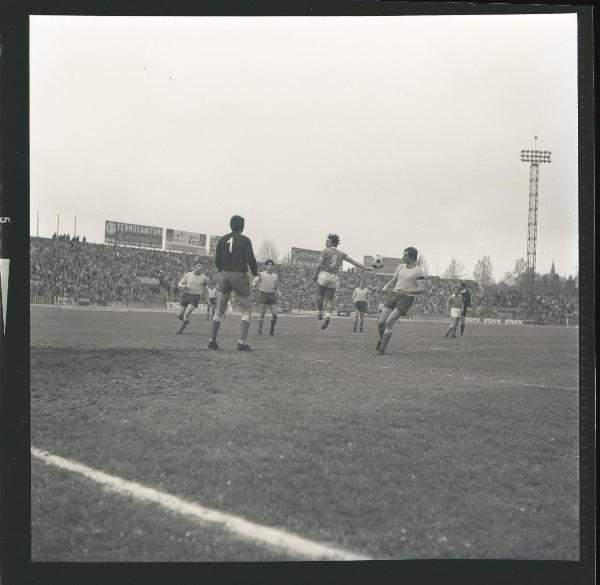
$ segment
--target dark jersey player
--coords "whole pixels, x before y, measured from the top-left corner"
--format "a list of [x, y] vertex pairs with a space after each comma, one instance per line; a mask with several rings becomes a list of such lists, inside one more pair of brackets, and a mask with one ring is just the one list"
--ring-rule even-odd
[[325, 320], [321, 327], [323, 329], [327, 329], [333, 313], [333, 306], [335, 293], [340, 284], [339, 274], [342, 268], [344, 261], [348, 262], [361, 269], [369, 271], [373, 268], [367, 267], [351, 258], [344, 252], [338, 249], [340, 239], [337, 234], [329, 234], [326, 240], [326, 246], [321, 253], [313, 277], [313, 281], [318, 283], [318, 296], [317, 305], [318, 309], [317, 318], [323, 320], [323, 307], [326, 302], [326, 307]]
[[235, 214], [230, 221], [231, 232], [220, 238], [217, 244], [215, 255], [215, 266], [220, 275], [220, 291], [218, 295], [217, 309], [212, 322], [212, 332], [208, 347], [212, 349], [218, 349], [217, 334], [228, 304], [231, 292], [235, 291], [238, 302], [241, 308], [240, 337], [236, 348], [240, 351], [252, 351], [246, 340], [250, 326], [251, 312], [250, 289], [250, 281], [247, 273], [249, 268], [254, 276], [258, 276], [257, 263], [253, 251], [251, 240], [242, 234], [244, 227], [244, 218]]
[[460, 283], [459, 293], [462, 297], [463, 301], [463, 305], [461, 314], [460, 319], [460, 335], [462, 336], [464, 332], [465, 326], [465, 319], [467, 311], [471, 304], [471, 298], [472, 294], [469, 288], [467, 288], [465, 282]]

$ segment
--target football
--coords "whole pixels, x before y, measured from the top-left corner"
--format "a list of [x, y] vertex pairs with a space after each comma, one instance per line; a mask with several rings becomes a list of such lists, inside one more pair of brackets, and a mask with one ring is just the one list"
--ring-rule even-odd
[[383, 257], [379, 255], [374, 255], [371, 259], [371, 263], [372, 267], [376, 269], [380, 269], [383, 267], [384, 263]]

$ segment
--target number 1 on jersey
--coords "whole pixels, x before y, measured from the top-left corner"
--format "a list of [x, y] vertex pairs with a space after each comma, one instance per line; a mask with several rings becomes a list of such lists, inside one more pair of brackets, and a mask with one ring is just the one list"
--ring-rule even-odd
[[229, 252], [232, 253], [232, 250], [233, 238], [231, 238], [228, 240], [229, 246]]

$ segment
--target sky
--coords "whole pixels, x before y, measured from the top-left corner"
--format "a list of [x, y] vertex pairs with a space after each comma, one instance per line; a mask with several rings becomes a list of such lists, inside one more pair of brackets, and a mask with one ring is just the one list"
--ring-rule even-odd
[[576, 14], [521, 15], [349, 17], [138, 17], [32, 16], [30, 26], [30, 234], [44, 236], [52, 236], [60, 213], [60, 233], [77, 233], [94, 242], [103, 242], [105, 219], [219, 235], [229, 232], [228, 217], [241, 213], [256, 251], [264, 239], [275, 241], [282, 255], [292, 246], [320, 250], [329, 232], [340, 234], [340, 248], [357, 260], [373, 253], [398, 258], [406, 246], [415, 246], [426, 261], [431, 275], [442, 274], [454, 258], [464, 266], [463, 277], [470, 278], [477, 260], [488, 254], [498, 280], [526, 253], [530, 165], [520, 161], [520, 150], [534, 147], [552, 151], [552, 163], [540, 165], [537, 247], [537, 271], [547, 273], [553, 261], [560, 275], [574, 274], [578, 267], [577, 45]]

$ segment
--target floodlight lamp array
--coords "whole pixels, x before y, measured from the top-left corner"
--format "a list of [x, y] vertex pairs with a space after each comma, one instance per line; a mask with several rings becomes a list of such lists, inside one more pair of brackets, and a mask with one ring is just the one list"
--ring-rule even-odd
[[521, 150], [521, 161], [525, 162], [540, 163], [551, 163], [551, 151], [541, 150]]

